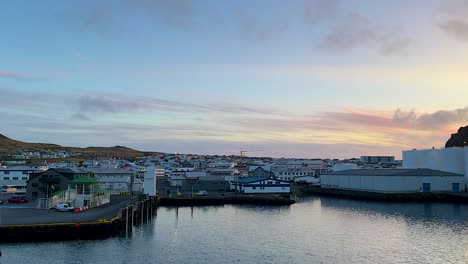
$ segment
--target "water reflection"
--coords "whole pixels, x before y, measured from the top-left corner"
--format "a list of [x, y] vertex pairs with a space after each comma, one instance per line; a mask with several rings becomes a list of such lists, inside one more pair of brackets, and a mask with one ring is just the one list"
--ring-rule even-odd
[[391, 217], [395, 216], [407, 218], [413, 220], [440, 221], [446, 221], [452, 223], [463, 223], [468, 220], [468, 205], [445, 203], [416, 203], [412, 202], [404, 203], [389, 203], [370, 201], [353, 200], [327, 197], [328, 198], [308, 198], [303, 201], [313, 201], [320, 200], [322, 208], [332, 208], [345, 211], [352, 211], [358, 213], [373, 213]]
[[56, 243], [12, 244], [2, 245], [3, 263], [154, 263], [357, 263], [468, 263], [468, 205], [433, 203], [389, 203], [360, 201], [332, 198], [302, 197], [299, 202], [291, 206], [261, 206], [237, 205], [190, 207], [170, 207], [159, 208], [155, 218], [135, 228], [129, 239], [121, 238], [114, 238], [98, 241], [73, 241]]

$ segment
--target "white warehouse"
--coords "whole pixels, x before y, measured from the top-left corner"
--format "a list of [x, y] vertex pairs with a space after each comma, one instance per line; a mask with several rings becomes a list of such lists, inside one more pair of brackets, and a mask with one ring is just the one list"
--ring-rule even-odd
[[321, 187], [325, 188], [342, 189], [372, 192], [395, 193], [430, 192], [463, 192], [465, 187], [464, 175], [455, 173], [429, 169], [353, 169], [325, 174], [321, 176]]
[[437, 170], [445, 171], [465, 175], [465, 183], [468, 183], [468, 147], [463, 148], [457, 147], [451, 147], [453, 148], [416, 150], [403, 151], [403, 168], [427, 168]]

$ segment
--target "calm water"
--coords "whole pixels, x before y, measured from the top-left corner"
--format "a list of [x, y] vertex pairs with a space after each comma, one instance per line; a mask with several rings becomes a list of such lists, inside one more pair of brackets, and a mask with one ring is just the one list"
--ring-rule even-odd
[[3, 255], [0, 260], [1, 264], [36, 263], [113, 263], [285, 263], [468, 263], [468, 205], [408, 203], [390, 204], [327, 198], [306, 198], [298, 203], [289, 207], [269, 207], [247, 206], [160, 208], [156, 218], [145, 226], [135, 230], [131, 238], [114, 238], [97, 241], [80, 241], [49, 243], [9, 244], [0, 244]]

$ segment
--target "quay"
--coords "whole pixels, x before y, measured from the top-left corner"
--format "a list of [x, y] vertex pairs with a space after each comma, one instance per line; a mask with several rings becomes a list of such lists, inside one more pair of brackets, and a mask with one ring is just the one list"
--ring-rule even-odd
[[277, 195], [230, 195], [222, 196], [205, 196], [183, 197], [160, 197], [158, 202], [160, 206], [185, 206], [208, 205], [214, 205], [237, 204], [242, 204], [265, 205], [290, 205], [296, 202], [288, 197]]
[[392, 202], [440, 202], [451, 203], [468, 204], [468, 192], [458, 193], [434, 192], [401, 193], [387, 193], [373, 192], [350, 190], [339, 189], [323, 188], [315, 186], [306, 186], [304, 187], [298, 187], [297, 191], [304, 195], [330, 196], [331, 197], [340, 197], [359, 200], [368, 200]]
[[277, 195], [247, 195], [243, 194], [229, 195], [222, 194], [214, 196], [176, 197], [158, 197], [154, 196], [137, 199], [126, 195], [122, 196], [111, 196], [111, 203], [84, 211], [76, 213], [70, 212], [58, 212], [54, 209], [45, 210], [30, 208], [0, 206], [0, 243], [9, 242], [49, 241], [102, 239], [113, 236], [120, 235], [128, 237], [133, 231], [133, 226], [140, 226], [151, 220], [156, 213], [158, 206], [201, 206], [235, 204], [270, 205], [290, 205], [296, 202], [287, 196]]
[[112, 196], [109, 204], [78, 213], [68, 212], [56, 212], [55, 209], [44, 210], [28, 208], [7, 208], [0, 206], [0, 243], [5, 242], [50, 241], [83, 239], [81, 240], [96, 239], [101, 239], [113, 236], [123, 232], [127, 234], [132, 231], [132, 226], [136, 226], [147, 221], [155, 211], [158, 200], [154, 197], [147, 198], [141, 201], [137, 201], [128, 196]]

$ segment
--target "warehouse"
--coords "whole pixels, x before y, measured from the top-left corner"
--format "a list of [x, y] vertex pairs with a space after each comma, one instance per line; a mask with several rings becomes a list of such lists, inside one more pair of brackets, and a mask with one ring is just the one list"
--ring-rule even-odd
[[430, 169], [351, 169], [327, 174], [321, 176], [321, 188], [328, 188], [353, 190], [374, 192], [395, 193], [430, 192], [463, 192], [465, 187], [464, 176], [465, 175]]

